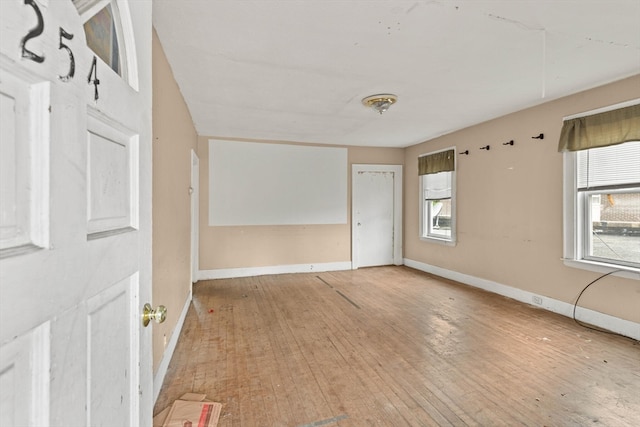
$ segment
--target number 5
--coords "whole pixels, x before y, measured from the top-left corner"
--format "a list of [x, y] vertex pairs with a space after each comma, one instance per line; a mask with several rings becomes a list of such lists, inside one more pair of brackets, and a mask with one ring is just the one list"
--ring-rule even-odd
[[66, 32], [61, 26], [59, 29], [59, 49], [65, 49], [69, 56], [69, 61], [70, 61], [68, 74], [64, 76], [58, 76], [61, 81], [66, 82], [73, 78], [75, 73], [75, 59], [73, 53], [69, 47], [63, 41], [63, 39], [69, 40], [73, 39], [74, 35]]

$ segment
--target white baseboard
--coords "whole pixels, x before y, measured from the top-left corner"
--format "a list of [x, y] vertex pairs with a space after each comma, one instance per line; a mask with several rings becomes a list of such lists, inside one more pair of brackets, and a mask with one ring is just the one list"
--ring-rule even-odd
[[191, 285], [188, 296], [176, 325], [167, 344], [157, 371], [154, 376], [153, 385], [153, 401], [155, 406], [155, 404], [159, 395], [172, 357], [176, 347], [189, 308], [193, 297], [193, 289]]
[[[569, 317], [573, 316], [573, 305], [565, 302], [484, 279], [435, 266], [405, 258], [404, 264], [409, 267], [472, 286], [541, 308]], [[640, 324], [588, 309], [579, 307], [576, 311], [577, 320], [635, 339], [640, 341]]]
[[299, 264], [241, 268], [202, 270], [198, 271], [198, 280], [206, 280], [230, 278], [247, 277], [276, 274], [300, 273], [351, 270], [352, 266], [351, 261], [345, 262], [324, 263], [312, 264]]

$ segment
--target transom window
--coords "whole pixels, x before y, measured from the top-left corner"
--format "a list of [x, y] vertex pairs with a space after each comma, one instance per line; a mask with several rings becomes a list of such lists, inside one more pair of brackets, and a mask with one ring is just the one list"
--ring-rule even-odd
[[117, 74], [126, 79], [127, 72], [126, 65], [125, 46], [123, 34], [123, 27], [117, 1], [113, 0], [73, 0], [75, 6], [84, 21], [84, 30], [88, 47]]
[[89, 19], [84, 25], [87, 42], [88, 47], [119, 75], [122, 75], [121, 67], [120, 48], [118, 38], [118, 33], [112, 5], [113, 4], [109, 3]]

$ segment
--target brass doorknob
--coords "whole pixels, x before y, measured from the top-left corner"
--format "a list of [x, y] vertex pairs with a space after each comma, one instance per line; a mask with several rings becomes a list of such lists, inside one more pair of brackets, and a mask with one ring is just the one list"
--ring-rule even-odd
[[142, 321], [144, 327], [147, 327], [151, 320], [153, 320], [157, 323], [161, 323], [165, 321], [166, 317], [167, 310], [165, 306], [161, 305], [154, 309], [152, 307], [149, 303], [145, 303], [143, 310]]

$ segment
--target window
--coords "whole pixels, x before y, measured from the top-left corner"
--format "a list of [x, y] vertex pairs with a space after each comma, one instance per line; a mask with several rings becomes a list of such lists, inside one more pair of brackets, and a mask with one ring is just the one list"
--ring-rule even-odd
[[[631, 116], [636, 120], [631, 132], [619, 132], [625, 125], [617, 126], [616, 132], [628, 140], [620, 143], [610, 140], [603, 144], [599, 144], [592, 128], [585, 129], [591, 125], [588, 120], [579, 125], [569, 124], [577, 128], [583, 126], [574, 133], [587, 140], [588, 144], [579, 141], [571, 148], [564, 144], [563, 137], [571, 132], [564, 130], [568, 126], [566, 120], [561, 139], [561, 150], [573, 150], [564, 152], [565, 188], [565, 208], [564, 223], [565, 257], [572, 266], [574, 261], [584, 264], [601, 265], [618, 269], [640, 269], [640, 141], [636, 140], [640, 127], [640, 106], [635, 106]], [[598, 117], [621, 110], [615, 110], [589, 117]], [[615, 115], [610, 115], [605, 121], [616, 122], [609, 120]], [[598, 131], [604, 127], [600, 122]]]
[[104, 8], [99, 11], [87, 21], [84, 25], [85, 32], [89, 48], [118, 74], [122, 76], [120, 52], [120, 48], [118, 38], [118, 28], [116, 24], [116, 16], [113, 11], [112, 4], [107, 4]]
[[427, 154], [419, 158], [420, 199], [420, 235], [421, 239], [455, 245], [455, 149], [446, 149], [446, 150]]
[[132, 57], [131, 52], [127, 52], [126, 45], [133, 45], [131, 23], [126, 4], [117, 0], [72, 0], [84, 24], [84, 29], [87, 46], [92, 50], [96, 57], [101, 59], [105, 64], [126, 81], [133, 85], [135, 81], [136, 67]]
[[576, 194], [576, 203], [578, 218], [576, 224], [582, 225], [576, 232], [580, 244], [579, 253], [582, 259], [619, 265], [624, 265], [640, 268], [640, 140], [612, 146], [588, 149], [576, 153], [576, 173], [577, 177]]

